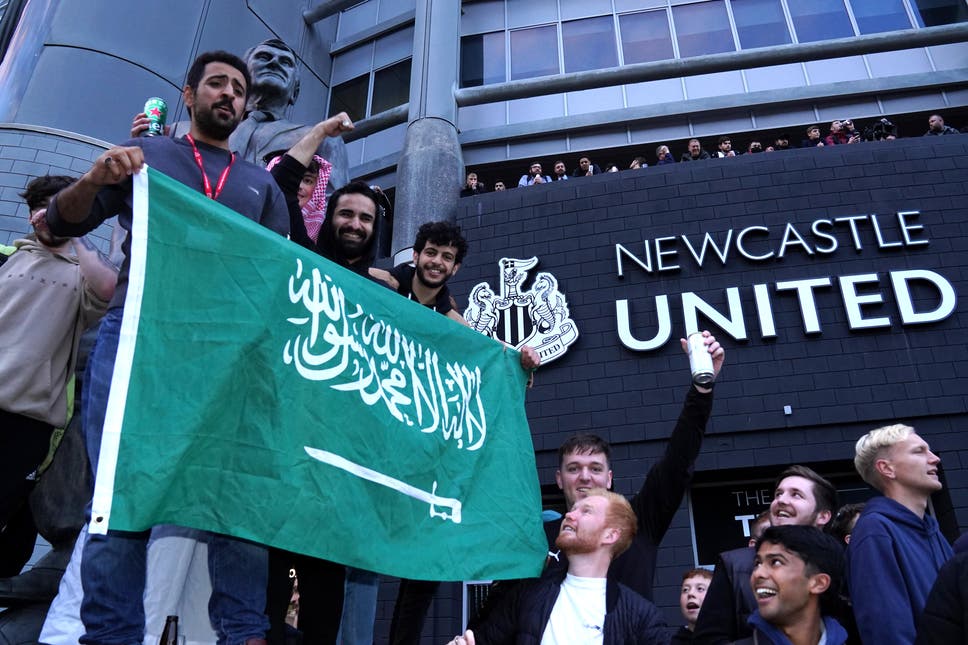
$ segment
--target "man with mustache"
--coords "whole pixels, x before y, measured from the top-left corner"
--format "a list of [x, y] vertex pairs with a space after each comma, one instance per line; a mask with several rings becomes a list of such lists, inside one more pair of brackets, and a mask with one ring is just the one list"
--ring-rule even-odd
[[390, 271], [388, 281], [399, 294], [426, 306], [462, 324], [467, 324], [458, 311], [446, 283], [459, 269], [467, 250], [467, 243], [458, 227], [445, 221], [424, 223], [418, 230], [413, 247], [413, 266], [404, 262]]
[[[274, 548], [269, 548], [269, 567], [268, 611], [270, 621], [269, 642], [275, 645], [285, 642], [285, 617], [293, 587], [287, 572], [294, 568], [299, 579], [300, 611], [299, 628], [306, 642], [324, 645], [338, 642], [356, 642], [357, 625], [372, 625], [372, 617], [359, 620], [340, 619], [344, 609], [344, 566], [330, 561]], [[327, 200], [325, 215], [315, 242], [308, 236], [297, 204], [290, 203], [290, 220], [292, 227], [292, 240], [352, 272], [389, 287], [383, 279], [387, 272], [370, 268], [376, 253], [377, 232], [382, 216], [378, 193], [363, 182], [352, 182], [336, 190]], [[316, 136], [309, 132], [272, 170], [272, 174], [289, 201], [295, 201], [299, 184], [319, 139], [347, 129], [341, 115], [315, 125]], [[356, 569], [349, 569], [349, 601], [346, 611], [354, 615], [359, 612], [349, 607], [369, 604], [366, 599], [356, 600], [372, 591], [375, 605], [376, 574]]]
[[[698, 618], [693, 643], [716, 645], [752, 636], [752, 630], [747, 621], [758, 605], [750, 584], [756, 550], [750, 546], [721, 553]], [[796, 525], [822, 527], [828, 524], [838, 506], [836, 490], [831, 483], [808, 467], [795, 465], [786, 469], [777, 477], [770, 509], [771, 526]]]
[[[243, 158], [259, 165], [267, 165], [272, 158], [281, 155], [312, 135], [313, 126], [296, 123], [286, 119], [286, 110], [298, 99], [300, 84], [296, 52], [280, 39], [272, 38], [259, 43], [247, 51], [244, 57], [251, 79], [251, 85], [242, 120], [229, 138], [230, 148]], [[331, 164], [330, 176], [325, 195], [330, 198], [336, 187], [345, 185], [349, 180], [348, 168], [349, 164], [344, 142], [338, 133], [329, 132], [317, 139], [313, 152]], [[132, 137], [147, 129], [147, 119], [139, 113], [133, 125]], [[172, 125], [170, 132], [173, 137], [183, 136], [189, 126], [189, 122], [179, 122]], [[351, 119], [341, 112], [339, 122], [349, 124]]]
[[855, 448], [855, 468], [866, 482], [883, 494], [867, 502], [852, 532], [847, 552], [849, 590], [853, 602], [857, 624], [863, 643], [914, 643], [918, 622], [939, 570], [953, 554], [953, 550], [939, 529], [938, 521], [925, 513], [931, 494], [942, 489], [938, 474], [940, 459], [911, 426], [897, 424], [873, 430], [859, 439]]
[[[117, 213], [120, 225], [130, 232], [132, 217], [130, 176], [146, 164], [282, 235], [289, 231], [289, 215], [283, 195], [266, 170], [239, 158], [230, 151], [228, 140], [242, 117], [249, 86], [249, 72], [242, 60], [228, 52], [218, 51], [201, 54], [189, 69], [182, 97], [191, 117], [190, 131], [182, 138], [158, 137], [135, 139], [105, 151], [77, 182], [55, 195], [45, 216], [53, 235], [79, 237]], [[84, 590], [81, 613], [86, 633], [80, 640], [81, 644], [128, 645], [144, 641], [144, 614], [142, 600], [145, 583], [147, 533], [110, 533], [106, 536], [90, 535], [85, 545], [81, 573]], [[266, 548], [213, 533], [209, 540], [209, 566], [213, 590], [208, 608], [220, 642], [229, 645], [265, 645]], [[84, 427], [95, 472], [127, 288], [130, 241], [127, 237], [122, 246], [125, 256], [115, 291], [88, 363], [84, 397]]]
[[545, 643], [579, 643], [600, 642], [606, 645], [668, 643], [668, 628], [661, 619], [654, 605], [624, 585], [607, 576], [611, 562], [629, 547], [637, 529], [637, 520], [629, 502], [621, 495], [599, 488], [593, 488], [573, 505], [562, 521], [556, 545], [568, 558], [567, 570], [549, 568], [541, 578], [529, 583], [513, 603], [508, 603], [502, 612], [493, 614], [475, 630], [469, 630], [453, 639], [448, 645], [467, 645], [514, 642]]
[[[468, 325], [458, 311], [446, 283], [459, 269], [467, 250], [467, 243], [457, 226], [445, 221], [424, 223], [418, 230], [413, 246], [413, 266], [404, 262], [390, 271], [369, 268], [370, 277], [386, 283], [400, 295], [423, 305], [461, 324]], [[375, 616], [379, 577], [374, 573], [348, 567], [345, 605], [342, 618], [341, 638], [344, 643], [372, 643], [372, 624]], [[394, 644], [419, 642], [425, 618], [439, 584], [435, 581], [418, 581], [401, 579], [390, 632], [390, 642]], [[522, 369], [532, 370], [540, 364], [540, 359], [533, 348], [525, 346], [521, 348]]]

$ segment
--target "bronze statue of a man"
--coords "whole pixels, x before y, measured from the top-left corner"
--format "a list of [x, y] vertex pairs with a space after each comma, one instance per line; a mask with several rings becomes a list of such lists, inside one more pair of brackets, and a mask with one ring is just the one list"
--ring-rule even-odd
[[[285, 109], [298, 98], [300, 82], [295, 52], [281, 40], [273, 38], [264, 41], [249, 49], [244, 57], [250, 73], [252, 85], [249, 91], [246, 117], [228, 139], [231, 149], [249, 161], [264, 165], [274, 156], [285, 152], [298, 142], [312, 127], [292, 122], [285, 117]], [[327, 137], [316, 152], [332, 164], [332, 172], [327, 190], [328, 194], [349, 182], [348, 159], [344, 143], [341, 137]], [[182, 122], [172, 128], [172, 136], [181, 136]]]

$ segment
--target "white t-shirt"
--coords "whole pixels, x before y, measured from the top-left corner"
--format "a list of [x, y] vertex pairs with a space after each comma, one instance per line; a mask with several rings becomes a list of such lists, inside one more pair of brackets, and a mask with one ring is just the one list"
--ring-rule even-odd
[[602, 643], [605, 614], [606, 578], [585, 578], [567, 574], [553, 608], [541, 640], [541, 645], [593, 645]]

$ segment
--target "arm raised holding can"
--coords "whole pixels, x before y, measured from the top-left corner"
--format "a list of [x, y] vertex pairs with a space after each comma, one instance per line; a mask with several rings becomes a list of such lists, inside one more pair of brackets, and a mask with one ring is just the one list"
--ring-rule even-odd
[[725, 360], [725, 351], [707, 329], [706, 331], [690, 333], [687, 339], [680, 338], [681, 346], [690, 358], [690, 367], [696, 389], [701, 392], [706, 393], [711, 391], [712, 385], [719, 373]]
[[[629, 549], [612, 562], [610, 574], [646, 598], [651, 599], [659, 546], [681, 504], [692, 477], [694, 464], [700, 452], [713, 402], [712, 382], [702, 385], [690, 383], [680, 414], [670, 435], [663, 455], [645, 473], [641, 487], [630, 502], [638, 520], [638, 530]], [[610, 487], [612, 478], [607, 452], [595, 458], [595, 446], [608, 446], [606, 442], [587, 444], [579, 441], [574, 449], [563, 447], [558, 482], [570, 503], [582, 496], [582, 491], [593, 485]], [[725, 350], [710, 332], [704, 331], [698, 337], [712, 363], [713, 377], [718, 376], [725, 359]], [[573, 467], [590, 459], [602, 462], [602, 472], [605, 476], [598, 480], [583, 474], [583, 469]], [[641, 434], [653, 436], [664, 430], [643, 422]], [[687, 340], [682, 338], [683, 351], [687, 351]], [[681, 379], [685, 370], [676, 372]]]
[[[691, 482], [695, 462], [700, 452], [713, 402], [712, 380], [703, 385], [690, 383], [680, 414], [670, 435], [663, 455], [645, 474], [641, 487], [630, 503], [638, 519], [638, 531], [629, 550], [612, 563], [612, 569], [618, 579], [650, 599], [659, 546], [683, 500], [686, 491]], [[725, 362], [725, 350], [709, 331], [703, 331], [694, 338], [694, 352], [701, 351], [698, 340], [710, 361], [714, 380]], [[681, 339], [683, 351], [689, 352], [687, 339]], [[656, 432], [657, 428], [648, 428], [649, 435]], [[646, 434], [647, 429], [643, 426], [642, 433]]]

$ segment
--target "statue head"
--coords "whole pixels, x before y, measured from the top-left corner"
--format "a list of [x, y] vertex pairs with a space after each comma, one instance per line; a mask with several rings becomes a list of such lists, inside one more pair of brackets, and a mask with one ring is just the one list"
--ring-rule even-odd
[[281, 108], [294, 103], [299, 94], [299, 80], [296, 55], [294, 50], [281, 40], [273, 38], [264, 41], [249, 49], [244, 56], [251, 76], [250, 102], [261, 107], [266, 103], [271, 104], [276, 103]]

